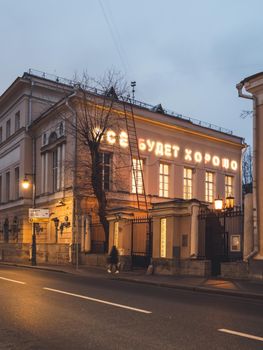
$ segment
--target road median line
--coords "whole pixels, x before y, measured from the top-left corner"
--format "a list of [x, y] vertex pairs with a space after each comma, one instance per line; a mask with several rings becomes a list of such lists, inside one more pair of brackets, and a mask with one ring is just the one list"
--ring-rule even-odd
[[20, 281], [7, 278], [1, 277], [0, 278], [2, 280], [3, 280], [11, 282], [25, 285], [27, 283], [25, 282]]
[[226, 333], [238, 336], [247, 338], [260, 341], [263, 342], [263, 337], [256, 336], [246, 333], [239, 332], [231, 330], [225, 329], [218, 329], [219, 333], [220, 332]]
[[43, 287], [43, 289], [49, 291], [66, 295], [72, 296], [83, 299], [100, 303], [112, 306], [130, 310], [133, 311], [134, 311], [147, 314], [151, 314], [152, 312], [150, 311], [124, 305], [103, 300], [90, 297], [73, 293], [68, 292], [54, 289], [45, 287]]

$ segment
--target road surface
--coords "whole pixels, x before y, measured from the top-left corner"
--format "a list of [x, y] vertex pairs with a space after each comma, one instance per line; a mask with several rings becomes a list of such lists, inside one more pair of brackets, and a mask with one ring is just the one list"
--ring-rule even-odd
[[91, 274], [84, 276], [1, 265], [0, 270], [0, 349], [50, 349], [120, 349], [129, 350], [152, 349], [179, 350], [206, 349], [243, 350], [263, 349], [263, 305], [261, 301], [171, 289], [122, 281], [108, 276]]

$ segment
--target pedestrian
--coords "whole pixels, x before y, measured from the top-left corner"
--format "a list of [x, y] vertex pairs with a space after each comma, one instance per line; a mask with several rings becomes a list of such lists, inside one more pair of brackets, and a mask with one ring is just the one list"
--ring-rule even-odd
[[119, 256], [117, 248], [115, 245], [113, 245], [110, 252], [109, 257], [109, 263], [108, 270], [106, 270], [110, 273], [119, 273]]

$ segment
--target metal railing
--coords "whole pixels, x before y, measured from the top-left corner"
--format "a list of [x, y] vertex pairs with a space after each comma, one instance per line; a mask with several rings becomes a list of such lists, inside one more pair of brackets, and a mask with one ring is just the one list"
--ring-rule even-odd
[[[73, 79], [69, 79], [65, 78], [52, 74], [47, 73], [37, 70], [29, 68], [28, 74], [32, 75], [58, 83], [74, 87], [78, 85], [82, 88], [94, 94], [105, 95], [105, 91], [94, 87], [89, 86], [83, 83], [77, 81]], [[190, 123], [203, 127], [224, 133], [228, 134], [233, 135], [233, 131], [229, 129], [222, 127], [218, 126], [214, 124], [202, 121], [195, 118], [185, 116], [181, 114], [168, 109], [163, 109], [163, 113], [166, 115], [181, 119]], [[134, 105], [143, 108], [147, 109], [153, 112], [156, 106], [134, 99], [131, 99], [130, 96], [122, 97]]]

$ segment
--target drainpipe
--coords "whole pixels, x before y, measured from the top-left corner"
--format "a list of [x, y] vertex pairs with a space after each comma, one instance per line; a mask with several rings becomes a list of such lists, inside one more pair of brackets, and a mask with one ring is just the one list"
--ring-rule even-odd
[[[73, 182], [72, 186], [73, 198], [72, 218], [74, 233], [75, 240], [77, 244], [78, 242], [78, 227], [76, 230], [76, 209], [77, 205], [76, 201], [76, 178], [77, 158], [77, 131], [76, 127], [77, 119], [76, 111], [70, 106], [69, 101], [69, 97], [72, 97], [76, 95], [76, 91], [66, 99], [66, 105], [73, 115], [74, 116], [73, 120], [73, 124], [75, 129], [74, 136], [74, 161]], [[78, 269], [78, 245], [76, 244], [76, 269]], [[72, 251], [71, 249], [71, 253], [72, 255]]]
[[34, 83], [32, 79], [31, 78], [30, 91], [29, 100], [28, 107], [29, 111], [28, 112], [29, 117], [28, 124], [30, 125], [32, 122], [32, 103], [33, 87]]
[[244, 86], [244, 82], [240, 82], [240, 83], [236, 85], [236, 87], [238, 91], [238, 95], [239, 97], [253, 100], [253, 180], [252, 184], [253, 212], [253, 244], [254, 248], [252, 252], [247, 256], [243, 259], [246, 261], [253, 257], [258, 253], [259, 249], [259, 244], [258, 225], [257, 202], [257, 159], [256, 136], [256, 113], [257, 99], [255, 95], [251, 94], [251, 95], [242, 93], [242, 90]]

